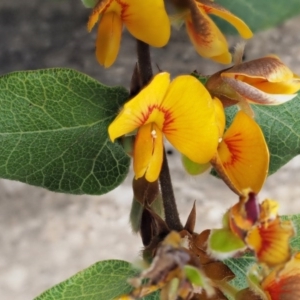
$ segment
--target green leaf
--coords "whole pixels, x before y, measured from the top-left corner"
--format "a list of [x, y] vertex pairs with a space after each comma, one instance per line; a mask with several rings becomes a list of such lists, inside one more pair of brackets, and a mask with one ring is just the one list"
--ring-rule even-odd
[[0, 177], [8, 179], [17, 180], [33, 185], [44, 187], [53, 191], [80, 194], [103, 194], [117, 187], [124, 179], [127, 174], [130, 160], [119, 143], [111, 143], [108, 137], [107, 128], [124, 102], [128, 99], [128, 92], [122, 87], [108, 87], [81, 73], [67, 69], [49, 69], [45, 70], [22, 72], [17, 72], [0, 77]]
[[[218, 3], [243, 20], [250, 28], [254, 32], [276, 26], [282, 22], [300, 13], [300, 9], [299, 0], [288, 0], [290, 1], [282, 0], [271, 1], [265, 0], [214, 0]], [[222, 32], [232, 34], [232, 33], [236, 34], [237, 32], [231, 25], [223, 20], [215, 18], [214, 19], [220, 28], [221, 28]]]
[[[138, 275], [139, 272], [128, 262], [119, 260], [108, 260], [106, 261], [99, 262], [80, 272], [63, 282], [46, 291], [34, 300], [105, 300], [112, 300], [121, 295], [129, 293], [133, 288], [127, 283], [127, 279]], [[146, 300], [159, 300], [159, 293], [156, 292], [142, 299]]]
[[[300, 92], [298, 96], [292, 100], [285, 103], [285, 104], [274, 106], [252, 105], [252, 107], [255, 113], [255, 119], [262, 129], [263, 132], [270, 151], [270, 158], [269, 175], [274, 173], [294, 157], [300, 154]], [[226, 110], [227, 127], [232, 121], [237, 109], [236, 107], [231, 107]]]

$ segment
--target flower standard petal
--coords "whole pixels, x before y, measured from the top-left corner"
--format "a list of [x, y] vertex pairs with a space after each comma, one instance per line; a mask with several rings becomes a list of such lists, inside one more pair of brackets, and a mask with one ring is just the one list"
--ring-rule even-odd
[[279, 216], [276, 219], [266, 224], [260, 224], [252, 228], [249, 232], [246, 238], [246, 242], [249, 247], [253, 249], [259, 261], [265, 263], [270, 266], [275, 266], [284, 263], [289, 260], [290, 256], [290, 249], [289, 242], [290, 238], [294, 235], [294, 230], [291, 221], [280, 221]]
[[123, 0], [119, 2], [124, 3], [125, 7], [124, 11], [122, 13], [122, 18], [129, 32], [136, 38], [155, 47], [161, 47], [167, 44], [170, 36], [170, 22], [164, 6], [164, 0]]
[[98, 62], [102, 65], [107, 68], [111, 66], [114, 62], [117, 56], [119, 51], [121, 38], [122, 28], [122, 21], [119, 15], [113, 12], [108, 12], [103, 15], [101, 19], [99, 24], [97, 37], [96, 42], [96, 55]]
[[197, 5], [201, 7], [209, 14], [213, 14], [225, 20], [235, 27], [239, 33], [243, 38], [247, 39], [252, 38], [253, 34], [249, 27], [240, 19], [227, 10], [223, 7], [219, 5], [215, 2], [208, 0], [198, 0]]
[[228, 45], [226, 39], [215, 24], [204, 11], [202, 8], [197, 7], [197, 6], [192, 0], [191, 5], [191, 13], [186, 15], [185, 20], [187, 32], [196, 50], [201, 56], [212, 59], [215, 58], [217, 62], [227, 64], [231, 62], [231, 55], [228, 51]]
[[225, 133], [222, 142], [219, 144], [217, 156], [212, 160], [212, 163], [220, 175], [233, 191], [242, 194], [243, 189], [251, 188], [255, 194], [259, 192], [264, 182], [268, 172], [269, 160], [269, 152], [262, 131], [256, 122], [243, 111], [239, 111], [230, 127]]
[[217, 97], [215, 97], [213, 98], [213, 102], [215, 109], [216, 120], [219, 130], [219, 137], [222, 138], [224, 132], [226, 121], [223, 104], [222, 103]]
[[163, 100], [169, 86], [170, 80], [170, 73], [160, 73], [153, 78], [153, 79], [139, 94], [125, 104], [123, 108], [119, 114], [116, 118], [110, 125], [108, 129], [109, 135], [112, 141], [121, 136], [129, 133], [144, 125], [152, 122], [149, 118], [154, 108], [159, 106]]
[[162, 108], [167, 112], [162, 130], [169, 142], [180, 152], [186, 156], [191, 160], [198, 163], [206, 163], [211, 159], [215, 152], [217, 147], [219, 136], [219, 130], [215, 116], [215, 107], [210, 95], [203, 85], [195, 78], [189, 75], [180, 76], [173, 80], [162, 103]]

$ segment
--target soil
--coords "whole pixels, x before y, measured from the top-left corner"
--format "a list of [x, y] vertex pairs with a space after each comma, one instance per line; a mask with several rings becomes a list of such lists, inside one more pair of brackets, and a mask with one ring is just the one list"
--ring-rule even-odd
[[[7, 180], [0, 180], [0, 291], [1, 299], [28, 300], [38, 295], [46, 289], [98, 261], [112, 258], [133, 261], [137, 259], [142, 246], [139, 237], [131, 232], [128, 219], [132, 196], [130, 185], [132, 175], [132, 171], [125, 182], [117, 189], [103, 196], [77, 196], [50, 192], [46, 190]], [[123, 36], [120, 54], [115, 64], [108, 71], [98, 65], [94, 56], [95, 31], [89, 35], [85, 26], [89, 11], [82, 6], [80, 1], [28, 0], [18, 1], [0, 0], [0, 74], [21, 70], [28, 70], [57, 67], [68, 67], [83, 72], [108, 85], [120, 85], [129, 86], [130, 78], [135, 62], [134, 54], [135, 46], [133, 38], [125, 31]], [[198, 214], [197, 231], [219, 225], [222, 213], [238, 199], [221, 181], [207, 174], [193, 178], [185, 174], [181, 165], [179, 154], [170, 148], [169, 160], [175, 191], [182, 220], [186, 219], [195, 200]], [[271, 53], [277, 54], [296, 73], [300, 74], [300, 37], [299, 33], [300, 17], [296, 17], [282, 24], [276, 28], [259, 33], [247, 43], [246, 58], [253, 59]], [[183, 27], [180, 31], [174, 30], [170, 44], [162, 49], [153, 49], [152, 55], [154, 68], [158, 65], [160, 69], [169, 71], [173, 76], [183, 73], [189, 73], [196, 69], [205, 74], [210, 74], [220, 69], [219, 65], [201, 58], [194, 52]], [[260, 195], [261, 200], [266, 197], [277, 199], [281, 206], [280, 214], [296, 213], [300, 211], [300, 188], [299, 183], [300, 159], [296, 157], [274, 175], [270, 176]], [[239, 40], [235, 37], [228, 37], [232, 47]]]

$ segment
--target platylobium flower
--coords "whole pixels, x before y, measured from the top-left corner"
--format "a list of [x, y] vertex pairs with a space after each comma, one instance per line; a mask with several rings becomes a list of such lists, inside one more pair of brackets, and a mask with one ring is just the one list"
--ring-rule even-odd
[[209, 162], [216, 150], [218, 144], [219, 132], [215, 116], [215, 109], [211, 97], [206, 89], [197, 79], [192, 76], [188, 75], [179, 76], [170, 83], [170, 74], [166, 73], [160, 73], [154, 77], [152, 81], [136, 96], [124, 105], [123, 109], [111, 124], [108, 129], [109, 135], [112, 141], [119, 137], [132, 132], [138, 129], [135, 141], [133, 155], [134, 170], [136, 179], [145, 175], [146, 180], [151, 182], [157, 179], [160, 172], [163, 159], [163, 135], [180, 152], [186, 156], [191, 160], [198, 163], [205, 163]]
[[292, 99], [297, 96], [297, 92], [300, 88], [300, 77], [296, 75], [275, 56], [267, 56], [262, 58], [234, 65], [233, 67], [217, 72], [208, 79], [206, 86], [212, 95], [219, 98], [225, 107], [236, 104], [242, 104], [246, 102], [264, 105], [278, 105]]
[[294, 234], [294, 228], [292, 222], [288, 220], [286, 221], [280, 219], [277, 213], [278, 211], [278, 203], [275, 201], [270, 199], [266, 199], [259, 205], [256, 194], [245, 189], [244, 195], [240, 197], [240, 201], [229, 210], [228, 214], [229, 226], [232, 232], [233, 232], [246, 242], [247, 247], [253, 251], [258, 261], [272, 267], [285, 263], [291, 258], [291, 251], [289, 241]]
[[105, 67], [109, 67], [114, 63], [119, 51], [123, 26], [124, 24], [128, 31], [136, 38], [155, 47], [161, 47], [167, 44], [170, 36], [170, 24], [168, 16], [165, 9], [163, 0], [99, 0], [91, 14], [88, 23], [88, 30], [91, 31], [95, 24], [99, 21], [96, 45], [96, 56], [99, 63]]
[[222, 258], [231, 257], [243, 251], [247, 248], [253, 252], [258, 262], [270, 267], [282, 266], [291, 259], [291, 249], [289, 241], [295, 234], [293, 223], [289, 220], [281, 220], [277, 214], [278, 208], [277, 202], [266, 198], [260, 205], [256, 194], [247, 188], [242, 196], [240, 196], [239, 202], [230, 208], [223, 218], [223, 228], [211, 230], [208, 244], [210, 252], [217, 258]]
[[209, 16], [209, 14], [215, 15], [225, 20], [235, 27], [241, 36], [246, 39], [251, 38], [253, 34], [247, 25], [240, 19], [220, 5], [210, 0], [173, 0], [174, 4], [178, 8], [179, 12], [177, 16], [174, 16], [174, 19], [180, 19], [184, 21], [186, 26], [187, 32], [197, 52], [202, 56], [213, 60], [220, 63], [227, 64], [231, 63], [231, 55], [228, 49], [228, 45], [226, 39], [214, 22]]

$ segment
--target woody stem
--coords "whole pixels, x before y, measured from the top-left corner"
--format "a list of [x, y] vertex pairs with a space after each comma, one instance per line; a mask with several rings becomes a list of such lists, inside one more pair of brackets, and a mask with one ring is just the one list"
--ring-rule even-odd
[[[163, 201], [163, 203], [165, 214], [165, 220], [170, 230], [174, 230], [179, 231], [183, 229], [183, 227], [180, 221], [174, 194], [168, 163], [165, 148], [163, 151], [163, 161], [159, 179]], [[138, 72], [140, 79], [141, 85], [144, 86], [149, 83], [153, 75], [151, 63], [150, 50], [149, 45], [137, 39]]]

